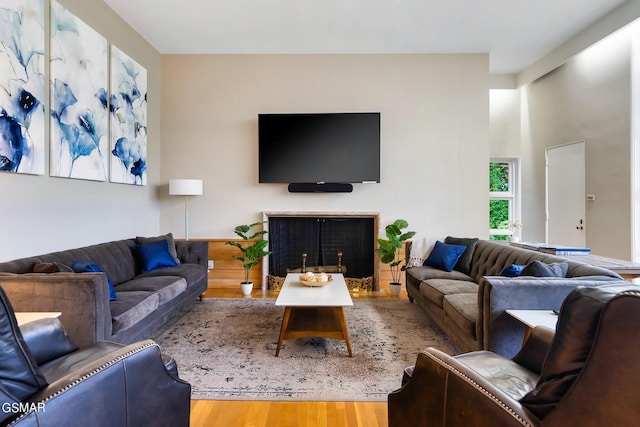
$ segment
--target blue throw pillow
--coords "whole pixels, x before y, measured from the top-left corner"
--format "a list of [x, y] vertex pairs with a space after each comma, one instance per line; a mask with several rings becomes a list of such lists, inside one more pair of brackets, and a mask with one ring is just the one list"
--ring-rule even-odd
[[516, 277], [520, 276], [521, 273], [525, 266], [521, 265], [511, 264], [503, 269], [500, 274], [500, 276], [509, 277]]
[[459, 245], [447, 244], [437, 240], [433, 249], [426, 260], [424, 261], [423, 266], [428, 266], [449, 272], [451, 272], [461, 256], [465, 251], [467, 247], [463, 245]]
[[[72, 261], [71, 267], [76, 273], [91, 272], [105, 272], [102, 268], [96, 264], [90, 262], [84, 261]], [[109, 301], [117, 301], [117, 298], [114, 286], [109, 276], [105, 273], [108, 282], [109, 288]]]
[[163, 267], [174, 267], [178, 265], [174, 258], [173, 258], [169, 252], [167, 240], [163, 239], [155, 242], [137, 245], [133, 246], [138, 258], [142, 265], [142, 269], [144, 273]]

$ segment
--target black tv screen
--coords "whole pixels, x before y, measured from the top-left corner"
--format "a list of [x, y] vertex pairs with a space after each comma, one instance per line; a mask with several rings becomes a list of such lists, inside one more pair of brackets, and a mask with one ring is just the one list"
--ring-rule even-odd
[[259, 134], [259, 183], [347, 183], [380, 182], [380, 113], [370, 113], [318, 113], [296, 114], [259, 114], [258, 122]]

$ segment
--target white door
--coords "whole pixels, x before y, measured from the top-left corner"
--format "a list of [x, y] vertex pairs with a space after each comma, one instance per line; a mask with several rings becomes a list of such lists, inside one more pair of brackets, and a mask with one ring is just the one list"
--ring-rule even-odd
[[586, 243], [585, 226], [585, 145], [584, 141], [548, 148], [546, 152], [547, 236], [547, 243], [553, 245], [584, 247]]

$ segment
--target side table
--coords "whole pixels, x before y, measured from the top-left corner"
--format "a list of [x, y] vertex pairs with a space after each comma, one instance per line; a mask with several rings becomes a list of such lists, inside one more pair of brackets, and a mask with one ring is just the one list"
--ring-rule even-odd
[[555, 331], [558, 318], [558, 316], [553, 310], [513, 310], [509, 309], [505, 312], [526, 326], [525, 334], [523, 339], [523, 343], [527, 340], [533, 328], [537, 326], [543, 326]]

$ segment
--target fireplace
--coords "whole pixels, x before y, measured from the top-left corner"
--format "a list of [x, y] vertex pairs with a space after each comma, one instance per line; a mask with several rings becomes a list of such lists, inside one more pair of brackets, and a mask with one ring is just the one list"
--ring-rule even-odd
[[274, 254], [263, 259], [263, 290], [267, 289], [267, 275], [282, 277], [286, 276], [287, 272], [301, 268], [303, 264], [310, 269], [314, 266], [334, 267], [341, 263], [345, 271], [345, 277], [359, 279], [373, 276], [373, 290], [379, 290], [379, 258], [374, 251], [378, 234], [379, 214], [367, 212], [264, 212], [265, 228], [268, 232], [269, 248]]

